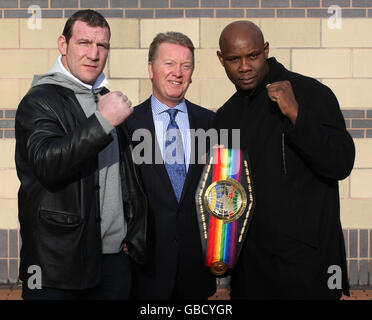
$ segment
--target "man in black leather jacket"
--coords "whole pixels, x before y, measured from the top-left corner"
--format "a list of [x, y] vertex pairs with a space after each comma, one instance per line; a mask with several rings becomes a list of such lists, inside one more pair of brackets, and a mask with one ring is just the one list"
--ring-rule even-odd
[[35, 77], [31, 88], [19, 105], [16, 116], [16, 150], [15, 154], [17, 173], [21, 183], [18, 195], [20, 230], [22, 239], [20, 277], [23, 282], [23, 299], [125, 299], [129, 297], [131, 286], [130, 257], [139, 264], [145, 261], [145, 243], [147, 202], [132, 162], [131, 147], [127, 134], [120, 126], [134, 109], [127, 97], [120, 92], [109, 92], [104, 86], [107, 82], [103, 73], [109, 50], [110, 28], [103, 16], [91, 9], [76, 12], [67, 22], [62, 36], [58, 37], [58, 48], [61, 55], [48, 73]]

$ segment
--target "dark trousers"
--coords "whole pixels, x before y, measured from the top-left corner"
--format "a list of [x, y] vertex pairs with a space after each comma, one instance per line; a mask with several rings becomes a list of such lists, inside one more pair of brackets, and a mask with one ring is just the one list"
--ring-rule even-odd
[[38, 289], [29, 289], [25, 281], [22, 286], [23, 291], [21, 296], [25, 300], [124, 300], [128, 299], [130, 294], [132, 281], [131, 270], [131, 265], [129, 256], [123, 252], [116, 254], [103, 254], [102, 272], [102, 276], [100, 284], [93, 288], [78, 290], [69, 290], [45, 287]]

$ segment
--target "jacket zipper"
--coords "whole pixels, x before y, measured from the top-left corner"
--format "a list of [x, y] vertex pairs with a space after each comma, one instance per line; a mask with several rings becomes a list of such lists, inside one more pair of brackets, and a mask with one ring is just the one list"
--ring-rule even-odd
[[[97, 196], [98, 202], [98, 210], [96, 210], [96, 221], [99, 222], [101, 221], [100, 210], [100, 193], [99, 188], [100, 190], [99, 182], [99, 178], [94, 180], [94, 192], [97, 192], [98, 194], [98, 198]], [[97, 111], [98, 109], [98, 94], [92, 90], [91, 92], [92, 92], [96, 106]], [[98, 160], [97, 162], [97, 170], [99, 171]], [[99, 174], [98, 172], [98, 176]]]
[[98, 98], [98, 94], [93, 91], [92, 91], [94, 98], [95, 103], [97, 104], [99, 99]]
[[283, 171], [286, 176], [287, 174], [286, 162], [285, 147], [285, 134], [286, 133], [282, 132], [282, 157]]

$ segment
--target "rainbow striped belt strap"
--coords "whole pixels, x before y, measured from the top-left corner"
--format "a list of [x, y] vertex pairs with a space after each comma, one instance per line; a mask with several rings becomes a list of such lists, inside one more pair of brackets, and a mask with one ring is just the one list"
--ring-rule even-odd
[[[230, 222], [215, 218], [213, 215], [209, 215], [209, 221], [208, 236], [206, 260], [206, 264], [209, 268], [213, 263], [221, 261], [225, 263], [228, 268], [232, 268], [234, 264], [234, 259], [236, 247], [237, 231], [237, 220]], [[212, 182], [229, 178], [235, 179], [240, 183], [242, 166], [242, 154], [241, 150], [235, 149], [229, 149], [219, 148], [214, 150], [214, 157], [216, 160], [213, 165], [213, 175]], [[228, 194], [227, 197], [233, 197], [233, 194]]]

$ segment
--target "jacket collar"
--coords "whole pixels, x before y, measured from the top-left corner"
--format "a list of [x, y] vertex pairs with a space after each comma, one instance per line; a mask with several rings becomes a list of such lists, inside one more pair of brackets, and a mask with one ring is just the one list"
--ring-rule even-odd
[[103, 72], [100, 74], [93, 85], [89, 85], [89, 84], [83, 82], [70, 73], [64, 66], [62, 62], [62, 55], [60, 55], [57, 60], [57, 63], [59, 68], [61, 72], [83, 86], [91, 91], [104, 87], [108, 82]]

